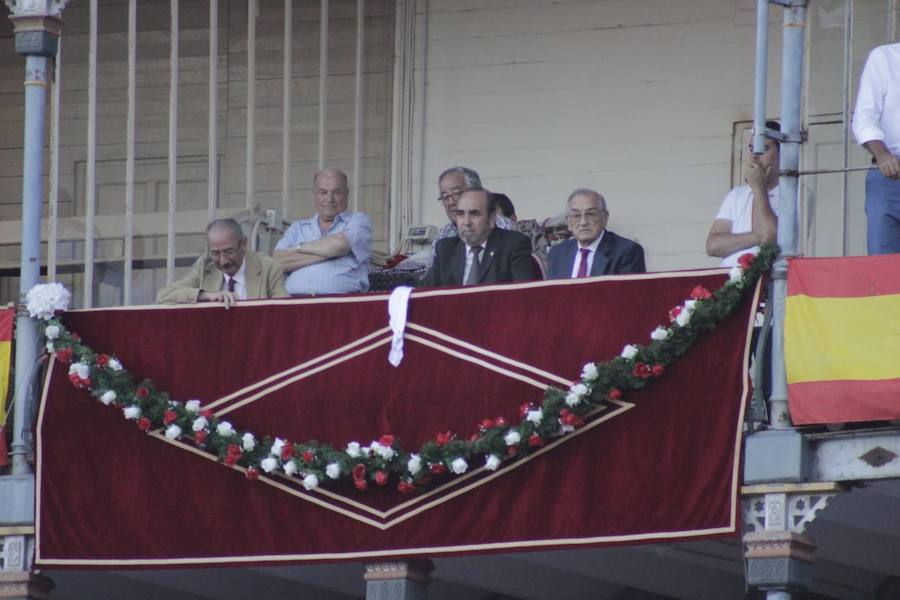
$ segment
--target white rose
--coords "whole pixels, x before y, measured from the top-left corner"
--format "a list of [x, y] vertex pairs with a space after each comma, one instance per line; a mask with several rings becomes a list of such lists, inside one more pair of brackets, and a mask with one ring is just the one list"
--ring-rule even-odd
[[115, 391], [111, 390], [108, 390], [101, 395], [100, 400], [103, 404], [107, 406], [113, 403], [117, 399], [117, 395]]
[[114, 358], [110, 358], [107, 363], [107, 368], [108, 368], [114, 371], [120, 371], [124, 368], [121, 363], [118, 359]]
[[274, 457], [270, 456], [260, 461], [260, 467], [267, 473], [271, 473], [276, 469], [278, 465], [278, 461]]
[[420, 456], [416, 454], [412, 454], [407, 463], [407, 468], [410, 474], [414, 477], [421, 470], [422, 466], [422, 461]]
[[580, 395], [570, 392], [565, 396], [565, 402], [568, 406], [573, 407], [581, 403], [582, 399]]
[[695, 307], [697, 300], [693, 299], [687, 299], [684, 304], [684, 308], [689, 311], [693, 311]]
[[297, 473], [298, 469], [296, 463], [292, 460], [291, 460], [283, 464], [283, 470], [288, 476], [292, 476]]
[[283, 448], [285, 444], [285, 440], [280, 438], [276, 438], [272, 444], [270, 451], [270, 455], [275, 456], [280, 456]]
[[46, 349], [48, 353], [52, 353], [56, 350], [52, 341], [48, 341], [46, 344]]
[[654, 340], [661, 341], [667, 339], [671, 334], [671, 330], [668, 329], [661, 326], [658, 326], [649, 336]]
[[595, 363], [586, 363], [583, 367], [581, 379], [591, 381], [597, 378], [599, 374], [599, 372]]
[[317, 477], [313, 474], [308, 474], [303, 480], [302, 484], [304, 488], [308, 491], [315, 489], [319, 485], [319, 481]]
[[731, 283], [738, 283], [742, 282], [744, 277], [744, 273], [742, 268], [738, 266], [733, 266], [729, 272], [728, 276]]
[[570, 392], [579, 396], [584, 396], [589, 393], [589, 389], [583, 384], [579, 383], [574, 385], [570, 388]]
[[223, 437], [231, 436], [234, 432], [232, 425], [226, 421], [221, 421], [218, 425], [216, 430], [218, 434]]
[[504, 440], [507, 446], [513, 446], [517, 444], [521, 441], [521, 436], [517, 430], [511, 430], [504, 436]]
[[456, 474], [462, 474], [466, 472], [468, 468], [467, 462], [463, 458], [459, 457], [452, 461], [450, 466], [452, 471]]
[[684, 310], [681, 311], [676, 318], [676, 324], [681, 327], [685, 327], [689, 323], [691, 318], [692, 310], [685, 306]]
[[638, 353], [639, 349], [634, 345], [628, 344], [622, 349], [621, 356], [626, 359], [629, 360], [633, 359]]
[[175, 424], [171, 424], [166, 428], [165, 435], [169, 439], [174, 440], [181, 436], [182, 432], [181, 428]]
[[243, 450], [249, 452], [253, 450], [256, 445], [256, 441], [252, 433], [246, 432], [242, 437], [242, 444]]
[[185, 404], [185, 409], [187, 412], [196, 414], [200, 412], [200, 408], [201, 404], [199, 400], [194, 399], [192, 400], [188, 400]]
[[60, 328], [55, 325], [50, 325], [45, 328], [44, 335], [49, 340], [53, 340], [58, 338], [60, 333]]
[[88, 379], [90, 376], [90, 367], [86, 364], [81, 362], [70, 364], [69, 373], [70, 375], [75, 374], [82, 379]]
[[359, 443], [355, 442], [351, 442], [347, 444], [346, 452], [351, 458], [356, 458], [360, 456], [360, 447]]
[[487, 470], [494, 471], [498, 468], [501, 462], [500, 457], [495, 454], [492, 454], [487, 457], [485, 464], [485, 467]]
[[192, 429], [195, 433], [203, 430], [207, 428], [208, 422], [206, 418], [201, 416], [193, 421], [192, 425]]
[[374, 452], [385, 460], [390, 460], [395, 455], [395, 451], [389, 446], [385, 446], [380, 444], [376, 442], [372, 442], [371, 448]]
[[536, 425], [539, 425], [543, 417], [543, 413], [541, 409], [533, 410], [527, 412], [526, 417], [526, 421], [532, 422]]
[[65, 287], [58, 283], [54, 282], [46, 284], [39, 284], [32, 287], [28, 292], [26, 296], [26, 307], [31, 317], [46, 320], [54, 316], [55, 313], [59, 311], [63, 312], [67, 310], [71, 295]]
[[133, 420], [138, 420], [141, 416], [141, 410], [139, 406], [134, 405], [123, 408], [123, 414], [126, 419]]
[[326, 467], [325, 473], [329, 478], [333, 479], [337, 479], [340, 475], [341, 471], [339, 463], [329, 463]]

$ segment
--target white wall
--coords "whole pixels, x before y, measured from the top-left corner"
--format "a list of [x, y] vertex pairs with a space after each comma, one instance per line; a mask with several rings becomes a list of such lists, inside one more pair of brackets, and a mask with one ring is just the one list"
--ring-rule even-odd
[[[640, 241], [647, 251], [648, 269], [663, 270], [715, 265], [718, 261], [705, 256], [705, 238], [720, 201], [731, 186], [732, 124], [752, 118], [755, 24], [755, 2], [716, 0], [434, 0], [420, 2], [419, 34], [426, 37], [416, 76], [425, 78], [424, 97], [417, 98], [424, 123], [421, 175], [416, 182], [423, 221], [438, 224], [446, 219], [437, 201], [437, 175], [448, 166], [462, 164], [478, 169], [487, 188], [509, 194], [521, 218], [544, 218], [561, 212], [568, 192], [577, 187], [594, 187], [606, 197], [611, 211], [610, 229]], [[781, 9], [771, 9], [769, 115], [779, 113]]]

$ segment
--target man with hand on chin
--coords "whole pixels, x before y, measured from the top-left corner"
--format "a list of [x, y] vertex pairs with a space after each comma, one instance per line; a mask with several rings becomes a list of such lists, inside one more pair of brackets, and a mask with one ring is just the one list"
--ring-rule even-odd
[[272, 258], [246, 249], [247, 241], [239, 224], [234, 219], [217, 219], [207, 225], [207, 254], [196, 261], [187, 276], [160, 290], [157, 295], [157, 303], [172, 304], [206, 302], [220, 302], [228, 309], [241, 299], [287, 297], [281, 267]]
[[316, 173], [314, 180], [314, 189], [316, 213], [313, 217], [294, 222], [276, 246], [273, 256], [289, 274], [286, 281], [287, 291], [292, 294], [335, 294], [363, 292], [369, 290], [368, 261], [372, 251], [371, 221], [366, 214], [348, 212], [348, 183], [346, 175], [342, 171], [334, 169], [324, 169]]

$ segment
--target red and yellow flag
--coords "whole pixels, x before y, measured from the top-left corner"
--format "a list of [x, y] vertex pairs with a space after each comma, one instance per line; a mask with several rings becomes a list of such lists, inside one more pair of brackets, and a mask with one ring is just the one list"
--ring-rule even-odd
[[4, 427], [6, 420], [6, 415], [7, 399], [9, 388], [9, 379], [13, 326], [15, 311], [12, 309], [0, 309], [0, 428]]
[[900, 415], [900, 277], [900, 254], [865, 257], [797, 259], [790, 260], [785, 323], [785, 356], [791, 417], [794, 424], [831, 423], [899, 419]]

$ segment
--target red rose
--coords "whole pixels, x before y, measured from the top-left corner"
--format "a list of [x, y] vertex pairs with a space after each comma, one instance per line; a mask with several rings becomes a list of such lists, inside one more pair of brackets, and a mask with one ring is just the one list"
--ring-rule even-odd
[[397, 490], [401, 493], [409, 493], [413, 491], [414, 487], [410, 482], [402, 478], [397, 485]]
[[387, 473], [383, 469], [375, 472], [375, 481], [378, 485], [383, 486], [388, 483], [389, 477]]
[[675, 322], [677, 318], [681, 313], [683, 309], [682, 308], [681, 306], [676, 306], [669, 311], [669, 318], [671, 322]]
[[[235, 444], [228, 444], [226, 451], [226, 464], [233, 464], [240, 458], [242, 453], [240, 447]], [[228, 459], [232, 459], [229, 463]]]
[[166, 409], [164, 413], [163, 420], [166, 425], [170, 424], [177, 420], [177, 415], [174, 410], [170, 409]]
[[520, 405], [519, 410], [520, 416], [525, 417], [525, 416], [532, 408], [531, 403], [529, 402], [525, 402]]
[[433, 463], [429, 466], [432, 473], [439, 475], [446, 473], [447, 469], [443, 463]]
[[469, 440], [471, 442], [477, 442], [481, 437], [482, 436], [478, 433], [474, 433], [470, 435]]
[[305, 463], [311, 463], [315, 459], [315, 455], [313, 451], [309, 450], [305, 450], [303, 454], [302, 458]]
[[394, 442], [394, 436], [390, 434], [384, 434], [379, 440], [379, 444], [383, 446], [389, 447], [393, 446]]
[[453, 435], [450, 430], [445, 432], [437, 434], [435, 439], [438, 446], [443, 446], [451, 440]]
[[652, 377], [658, 377], [662, 376], [665, 372], [665, 366], [658, 363], [652, 366], [651, 373]]
[[71, 333], [72, 340], [76, 343], [81, 343], [82, 340], [79, 334], [72, 332], [74, 333]]
[[56, 356], [59, 361], [65, 364], [70, 363], [72, 356], [72, 348], [63, 348], [56, 351]]
[[195, 437], [195, 441], [197, 445], [201, 445], [205, 443], [207, 436], [207, 432], [204, 430], [200, 430], [202, 431], [195, 432], [194, 437]]
[[108, 364], [110, 357], [106, 354], [99, 354], [96, 358], [96, 364], [101, 368], [105, 368]]
[[205, 409], [200, 412], [201, 416], [208, 420], [212, 419], [213, 415], [213, 411], [210, 409]]
[[751, 253], [746, 253], [741, 255], [738, 259], [738, 264], [745, 270], [750, 269], [755, 259], [755, 255]]
[[251, 467], [246, 470], [245, 475], [247, 479], [252, 480], [257, 480], [259, 476], [259, 473], [257, 469], [253, 467]]
[[632, 375], [638, 378], [649, 378], [651, 375], [651, 369], [647, 363], [639, 362], [635, 364]]
[[135, 394], [135, 396], [140, 399], [144, 399], [149, 395], [149, 391], [146, 387], [140, 386], [136, 389]]
[[560, 418], [564, 419], [565, 418], [570, 414], [570, 412], [567, 408], [563, 408], [560, 412]]
[[485, 430], [494, 427], [495, 422], [491, 419], [487, 418], [480, 423], [480, 428]]
[[499, 416], [494, 419], [496, 427], [505, 427], [507, 424], [507, 422], [503, 416]]
[[367, 489], [367, 482], [363, 479], [358, 479], [354, 480], [354, 485], [358, 490], [363, 491]]
[[282, 447], [280, 452], [280, 456], [282, 461], [288, 461], [294, 454], [294, 447], [292, 443], [286, 442]]
[[366, 468], [364, 464], [360, 463], [353, 467], [352, 472], [352, 476], [355, 481], [364, 481], [365, 473]]
[[622, 397], [622, 393], [619, 389], [615, 388], [611, 388], [608, 393], [607, 395], [610, 400], [614, 400], [619, 399]]
[[690, 293], [690, 297], [698, 300], [709, 299], [712, 295], [707, 289], [700, 285], [696, 285]]
[[227, 466], [232, 466], [237, 462], [238, 458], [239, 457], [231, 454], [227, 454], [223, 460], [224, 464], [229, 465]]
[[530, 447], [538, 447], [543, 445], [543, 439], [539, 435], [535, 433], [530, 436], [528, 442]]
[[518, 450], [517, 446], [511, 446], [507, 448], [507, 455], [511, 457], [517, 455], [518, 451]]
[[148, 431], [151, 427], [152, 423], [151, 423], [150, 419], [144, 416], [137, 420], [137, 427], [144, 431]]

